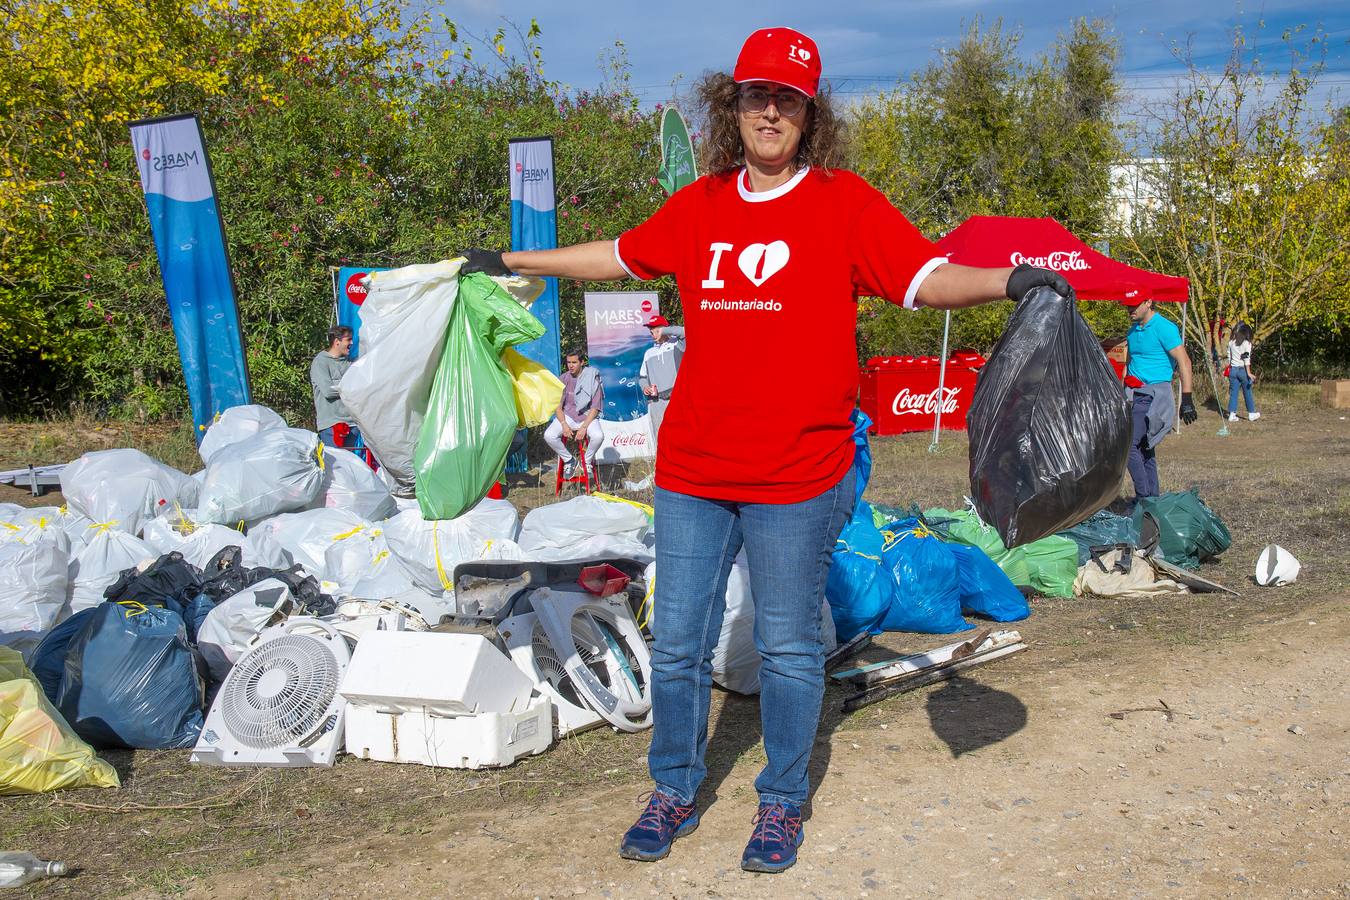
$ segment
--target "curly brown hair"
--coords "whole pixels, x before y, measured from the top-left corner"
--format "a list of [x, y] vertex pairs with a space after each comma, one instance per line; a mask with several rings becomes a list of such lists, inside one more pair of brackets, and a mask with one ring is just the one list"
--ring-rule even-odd
[[[740, 134], [738, 102], [739, 85], [725, 72], [707, 73], [697, 84], [696, 93], [703, 107], [706, 134], [701, 146], [701, 164], [706, 173], [717, 175], [734, 172], [744, 165], [744, 148]], [[808, 104], [808, 118], [793, 164], [799, 170], [807, 165], [816, 168], [827, 174], [843, 162], [846, 144], [843, 122], [834, 112], [827, 87], [822, 88]]]

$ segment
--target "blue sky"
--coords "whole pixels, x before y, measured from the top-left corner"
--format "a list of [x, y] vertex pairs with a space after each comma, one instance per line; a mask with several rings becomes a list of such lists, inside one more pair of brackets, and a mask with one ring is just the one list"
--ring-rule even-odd
[[896, 80], [930, 62], [938, 50], [956, 43], [966, 23], [978, 16], [987, 24], [1001, 18], [1005, 27], [1020, 27], [1024, 57], [1038, 56], [1079, 15], [1109, 19], [1124, 48], [1120, 72], [1133, 98], [1161, 97], [1174, 83], [1179, 67], [1173, 49], [1189, 44], [1198, 64], [1220, 70], [1230, 51], [1232, 27], [1241, 24], [1272, 68], [1284, 69], [1288, 62], [1279, 36], [1293, 26], [1321, 27], [1329, 38], [1323, 97], [1332, 92], [1338, 102], [1350, 102], [1350, 2], [1284, 0], [1244, 3], [1220, 0], [1121, 0], [1115, 3], [1068, 3], [1061, 0], [1011, 0], [983, 3], [972, 0], [840, 0], [833, 2], [782, 0], [775, 4], [738, 4], [721, 0], [685, 0], [672, 4], [600, 2], [526, 3], [515, 0], [471, 0], [430, 5], [476, 35], [490, 33], [506, 20], [525, 26], [533, 15], [543, 29], [546, 75], [580, 89], [596, 87], [602, 79], [601, 58], [620, 39], [626, 46], [632, 74], [631, 87], [647, 105], [671, 99], [671, 82], [682, 77], [685, 88], [706, 69], [730, 69], [743, 37], [759, 26], [788, 25], [808, 33], [819, 43], [825, 71], [839, 95], [852, 96], [894, 86]]

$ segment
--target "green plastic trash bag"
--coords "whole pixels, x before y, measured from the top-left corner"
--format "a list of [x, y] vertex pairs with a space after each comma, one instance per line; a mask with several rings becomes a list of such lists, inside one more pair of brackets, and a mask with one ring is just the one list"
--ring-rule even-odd
[[1145, 513], [1151, 513], [1157, 522], [1159, 530], [1158, 550], [1167, 562], [1189, 569], [1198, 569], [1200, 564], [1225, 552], [1231, 545], [1231, 535], [1225, 524], [1199, 497], [1197, 491], [1168, 492], [1158, 497], [1141, 498], [1136, 505], [1133, 515], [1134, 527], [1139, 528]]
[[1078, 546], [1072, 539], [1056, 535], [1050, 535], [1017, 548], [1025, 551], [1025, 561], [1031, 585], [1038, 593], [1048, 597], [1071, 598], [1075, 596], [1074, 584], [1078, 574]]
[[481, 500], [502, 473], [512, 436], [519, 423], [512, 377], [501, 357], [506, 348], [542, 337], [545, 327], [532, 314], [485, 275], [473, 274], [460, 277], [459, 292], [451, 315], [444, 346], [414, 454], [417, 499], [424, 519], [455, 519]]

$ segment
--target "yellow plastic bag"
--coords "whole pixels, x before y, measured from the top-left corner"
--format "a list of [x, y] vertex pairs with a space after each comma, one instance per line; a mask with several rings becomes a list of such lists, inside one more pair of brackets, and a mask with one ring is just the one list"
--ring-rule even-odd
[[502, 354], [502, 360], [511, 375], [520, 427], [530, 427], [543, 424], [552, 419], [562, 400], [563, 385], [559, 378], [541, 364], [522, 355], [509, 346]]
[[35, 793], [84, 787], [117, 787], [121, 785], [116, 770], [107, 762], [97, 757], [93, 749], [78, 737], [48, 700], [34, 677], [23, 664], [21, 654], [7, 647], [0, 647], [0, 795]]

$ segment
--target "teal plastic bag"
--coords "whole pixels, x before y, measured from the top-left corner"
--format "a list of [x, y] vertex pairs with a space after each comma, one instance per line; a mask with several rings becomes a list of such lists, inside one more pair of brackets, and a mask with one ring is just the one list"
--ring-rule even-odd
[[1134, 509], [1133, 520], [1136, 529], [1140, 527], [1145, 513], [1151, 513], [1157, 522], [1159, 529], [1159, 549], [1165, 561], [1193, 570], [1199, 568], [1200, 564], [1222, 554], [1231, 546], [1231, 535], [1223, 521], [1199, 497], [1197, 492], [1193, 489], [1188, 491], [1170, 492], [1157, 497], [1141, 498]]
[[461, 515], [483, 498], [502, 473], [512, 437], [519, 423], [511, 375], [501, 358], [506, 348], [542, 337], [545, 327], [525, 308], [484, 274], [461, 276], [458, 295], [451, 313], [446, 340], [414, 454], [417, 499], [424, 519], [452, 519]]

